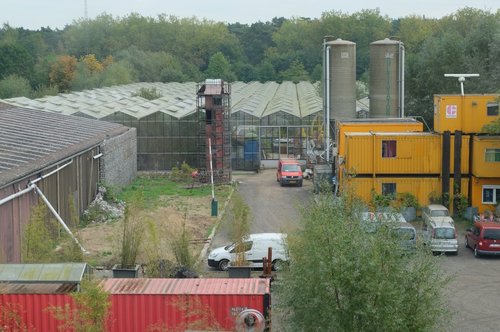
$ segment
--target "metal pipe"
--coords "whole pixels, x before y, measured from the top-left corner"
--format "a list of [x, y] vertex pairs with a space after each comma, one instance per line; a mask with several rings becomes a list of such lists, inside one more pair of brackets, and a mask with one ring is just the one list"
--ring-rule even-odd
[[28, 187], [16, 193], [6, 197], [2, 199], [0, 199], [0, 205], [2, 205], [7, 202], [25, 194], [33, 190], [33, 188], [32, 187]]
[[400, 115], [401, 117], [405, 117], [404, 104], [405, 97], [404, 93], [405, 93], [404, 89], [405, 61], [405, 50], [404, 45], [401, 41], [400, 44]]
[[[29, 186], [28, 187], [18, 192], [8, 196], [0, 200], [0, 205], [2, 205], [20, 196], [33, 190], [33, 188]], [[72, 159], [71, 161], [44, 175], [32, 181], [30, 181], [30, 184], [34, 184], [47, 177], [59, 171], [72, 163]]]
[[330, 130], [330, 123], [329, 125], [330, 119], [330, 77], [330, 46], [326, 46], [326, 75], [325, 79], [326, 91], [326, 105], [325, 136], [326, 159], [327, 164], [329, 164], [330, 157], [329, 152]]
[[30, 184], [34, 184], [48, 177], [53, 174], [54, 174], [58, 172], [62, 169], [73, 163], [73, 160], [71, 160], [71, 161], [44, 175], [34, 180], [30, 181]]
[[35, 190], [42, 199], [45, 202], [49, 209], [56, 218], [66, 231], [73, 239], [84, 253], [88, 253], [73, 234], [71, 231], [57, 212], [51, 204], [43, 193], [36, 184], [32, 183], [29, 185]]
[[215, 199], [214, 188], [213, 172], [212, 157], [211, 140], [210, 136], [208, 139], [209, 151], [209, 159], [210, 171], [212, 190], [212, 200]]

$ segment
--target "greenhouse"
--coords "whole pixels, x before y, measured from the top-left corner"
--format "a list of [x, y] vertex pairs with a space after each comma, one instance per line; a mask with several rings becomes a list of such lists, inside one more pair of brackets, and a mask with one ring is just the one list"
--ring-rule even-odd
[[[138, 170], [143, 171], [169, 170], [185, 162], [191, 165], [197, 165], [207, 152], [199, 148], [200, 136], [200, 108], [197, 104], [197, 91], [199, 84], [192, 82], [186, 83], [137, 83], [63, 94], [36, 99], [14, 98], [4, 100], [4, 102], [22, 107], [84, 117], [122, 124], [137, 129], [137, 146]], [[273, 82], [234, 82], [230, 84], [230, 95], [231, 167], [236, 170], [252, 170], [270, 165], [274, 166], [277, 159], [284, 156], [305, 159], [314, 147], [320, 145], [323, 119], [322, 104], [318, 83], [303, 82], [295, 83], [286, 81], [281, 83]]]

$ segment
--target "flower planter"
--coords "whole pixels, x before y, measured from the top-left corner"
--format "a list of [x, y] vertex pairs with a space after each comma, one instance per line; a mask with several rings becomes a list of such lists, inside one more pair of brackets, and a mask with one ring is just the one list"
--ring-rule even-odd
[[251, 267], [249, 266], [229, 266], [228, 269], [228, 274], [229, 278], [250, 278], [251, 276]]
[[122, 267], [120, 264], [115, 264], [112, 268], [112, 272], [113, 278], [138, 278], [140, 265], [134, 265]]

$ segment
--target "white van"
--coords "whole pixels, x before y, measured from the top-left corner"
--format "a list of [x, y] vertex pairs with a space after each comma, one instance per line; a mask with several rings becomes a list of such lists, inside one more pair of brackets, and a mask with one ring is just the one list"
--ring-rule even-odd
[[442, 253], [447, 253], [458, 254], [458, 242], [457, 233], [455, 228], [454, 223], [447, 220], [435, 220], [431, 219], [423, 222], [423, 226], [422, 233], [423, 241], [425, 244], [430, 246], [430, 248], [434, 255]]
[[[268, 248], [272, 247], [272, 264], [273, 270], [279, 270], [282, 266], [282, 264], [288, 261], [288, 251], [286, 245], [286, 234], [282, 233], [258, 233], [254, 234], [251, 234], [245, 239], [244, 244], [246, 248], [245, 255], [245, 259], [249, 262], [251, 267], [256, 268], [263, 268], [263, 258], [268, 256]], [[226, 246], [217, 248], [211, 251], [208, 256], [208, 265], [211, 267], [217, 268], [222, 271], [226, 271], [228, 267], [234, 260], [236, 255], [235, 250], [235, 243]]]

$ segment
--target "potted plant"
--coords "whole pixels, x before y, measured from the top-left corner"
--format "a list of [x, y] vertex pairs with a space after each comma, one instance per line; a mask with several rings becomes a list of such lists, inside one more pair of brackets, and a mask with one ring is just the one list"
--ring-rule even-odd
[[416, 220], [416, 211], [419, 207], [419, 203], [416, 196], [409, 192], [405, 192], [403, 193], [398, 193], [396, 198], [397, 204], [400, 210], [404, 217], [408, 222]]
[[249, 233], [249, 222], [250, 212], [249, 208], [245, 203], [240, 195], [237, 192], [233, 195], [231, 207], [231, 215], [229, 219], [230, 223], [230, 234], [231, 238], [234, 243], [234, 253], [235, 257], [228, 268], [229, 277], [234, 278], [249, 278], [251, 273], [251, 268], [246, 259], [245, 254], [248, 248], [247, 247], [246, 239]]
[[140, 265], [136, 264], [136, 260], [143, 237], [143, 226], [142, 221], [139, 215], [139, 208], [141, 199], [133, 199], [126, 205], [123, 223], [121, 246], [121, 264], [115, 264], [112, 269], [114, 278], [137, 278], [138, 276]]

